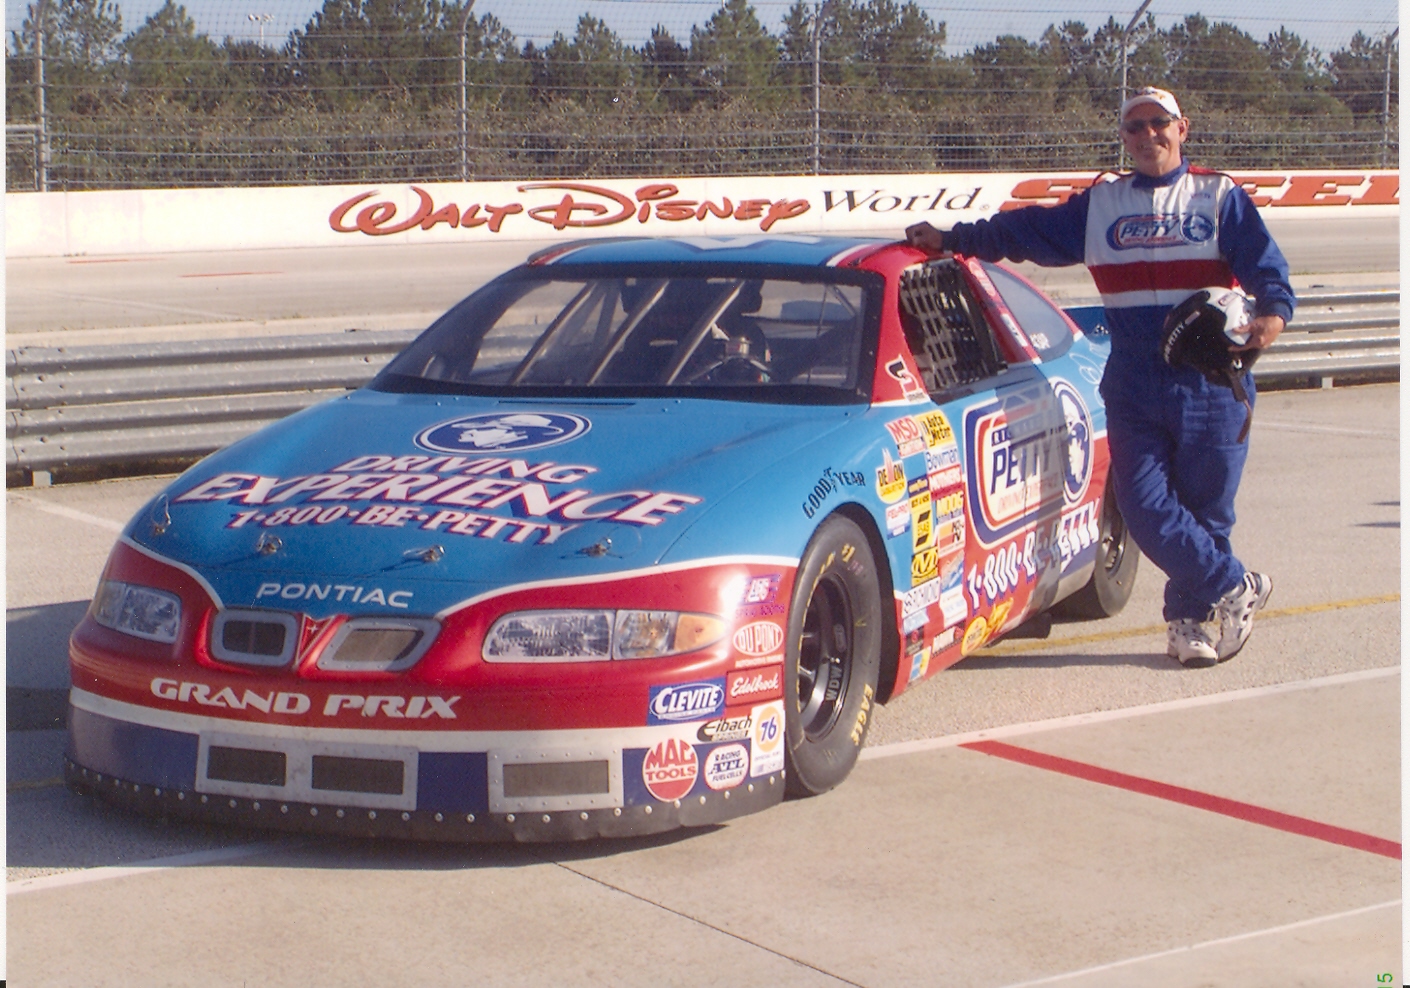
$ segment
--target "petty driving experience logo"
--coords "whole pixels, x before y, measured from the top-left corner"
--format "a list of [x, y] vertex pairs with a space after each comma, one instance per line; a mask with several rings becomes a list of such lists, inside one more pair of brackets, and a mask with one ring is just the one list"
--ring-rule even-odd
[[446, 453], [526, 451], [562, 444], [586, 434], [592, 428], [589, 420], [577, 415], [555, 412], [499, 412], [465, 416], [429, 427], [415, 437], [415, 443], [422, 448]]
[[1205, 244], [1214, 237], [1216, 230], [1215, 222], [1202, 213], [1121, 216], [1107, 230], [1106, 239], [1109, 246], [1116, 250], [1169, 247]]
[[1086, 494], [1092, 474], [1092, 423], [1090, 414], [1080, 394], [1073, 385], [1063, 379], [1054, 379], [1052, 383], [1053, 392], [1061, 408], [1066, 428], [1066, 460], [1064, 466], [1064, 503], [1070, 505], [1080, 502]]

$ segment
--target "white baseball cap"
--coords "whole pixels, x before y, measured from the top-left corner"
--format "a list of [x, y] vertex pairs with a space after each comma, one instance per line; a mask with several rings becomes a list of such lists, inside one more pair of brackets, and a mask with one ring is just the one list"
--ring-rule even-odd
[[1119, 118], [1122, 122], [1131, 110], [1143, 104], [1154, 104], [1159, 106], [1176, 119], [1180, 119], [1182, 114], [1175, 98], [1170, 92], [1152, 87], [1143, 87], [1122, 103]]

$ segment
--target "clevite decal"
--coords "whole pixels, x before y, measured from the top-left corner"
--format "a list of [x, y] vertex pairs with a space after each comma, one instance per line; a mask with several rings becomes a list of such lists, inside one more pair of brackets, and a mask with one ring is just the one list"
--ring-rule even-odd
[[725, 681], [723, 676], [709, 680], [651, 688], [648, 709], [648, 724], [657, 725], [707, 720], [719, 717], [723, 713], [725, 704]]

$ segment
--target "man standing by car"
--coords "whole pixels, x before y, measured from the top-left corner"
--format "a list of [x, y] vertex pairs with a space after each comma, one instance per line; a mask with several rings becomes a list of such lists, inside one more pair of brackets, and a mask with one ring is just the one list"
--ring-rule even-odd
[[[1133, 162], [1135, 172], [1092, 187], [1051, 208], [1023, 208], [943, 232], [924, 222], [906, 229], [909, 243], [931, 251], [947, 250], [987, 260], [1031, 261], [1046, 266], [1086, 263], [1103, 298], [1113, 349], [1100, 387], [1107, 411], [1109, 445], [1118, 505], [1139, 547], [1168, 575], [1163, 612], [1168, 624], [1168, 654], [1188, 667], [1212, 665], [1236, 655], [1250, 635], [1254, 613], [1265, 605], [1273, 586], [1269, 576], [1247, 570], [1232, 553], [1229, 536], [1235, 520], [1234, 501], [1248, 448], [1239, 438], [1247, 411], [1228, 388], [1211, 384], [1194, 368], [1167, 366], [1160, 354], [1163, 323], [1169, 310], [1199, 289], [1238, 283], [1257, 298], [1247, 344], [1237, 349], [1262, 349], [1277, 339], [1296, 306], [1285, 260], [1245, 191], [1226, 175], [1190, 166], [1181, 153], [1190, 129], [1172, 93], [1145, 87], [1123, 103], [1120, 114], [1121, 138]], [[1204, 626], [1218, 621], [1217, 640]], [[1244, 383], [1252, 398], [1252, 379]]]

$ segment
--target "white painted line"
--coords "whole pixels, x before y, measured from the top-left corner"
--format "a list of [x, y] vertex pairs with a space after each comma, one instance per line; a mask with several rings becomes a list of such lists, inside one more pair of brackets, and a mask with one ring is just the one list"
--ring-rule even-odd
[[1291, 931], [1315, 925], [1352, 917], [1401, 905], [1401, 899], [1391, 901], [1269, 928], [1167, 950], [1052, 976], [1007, 985], [1003, 988], [1032, 988], [1036, 986], [1053, 984], [1093, 974], [1163, 958], [1252, 939]]
[[259, 855], [275, 849], [277, 845], [269, 842], [251, 844], [194, 852], [149, 860], [128, 866], [102, 866], [7, 882], [6, 897], [22, 894], [158, 872], [175, 868], [216, 865]]
[[966, 733], [880, 745], [862, 749], [859, 760], [879, 759], [952, 747], [981, 740], [993, 740], [1073, 727], [1120, 720], [1177, 710], [1191, 709], [1306, 690], [1390, 677], [1400, 674], [1400, 667], [1380, 668], [1267, 686], [1237, 690], [1112, 710], [1099, 711], [1032, 722], [1000, 726]]
[[122, 523], [118, 522], [61, 505], [51, 504], [25, 496], [11, 493], [9, 497], [20, 505], [62, 517], [96, 526], [120, 534], [126, 526]]
[[1322, 425], [1307, 423], [1262, 419], [1257, 423], [1260, 428], [1283, 431], [1331, 435], [1339, 435], [1399, 440], [1398, 431], [1363, 429]]

